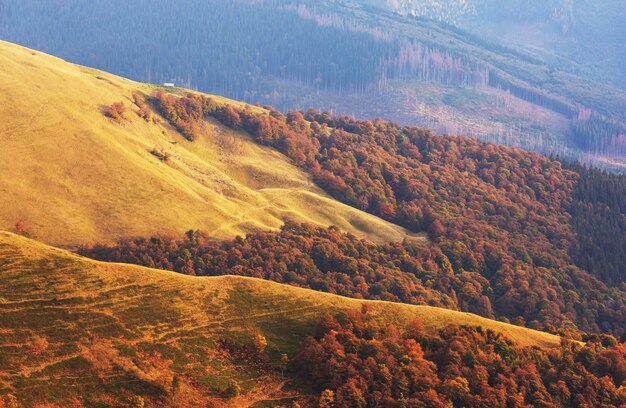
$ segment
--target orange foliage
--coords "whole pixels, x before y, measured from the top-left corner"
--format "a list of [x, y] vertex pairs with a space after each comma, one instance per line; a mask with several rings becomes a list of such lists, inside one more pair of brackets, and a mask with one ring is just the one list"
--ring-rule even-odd
[[[463, 309], [489, 316], [496, 315], [535, 328], [567, 330], [572, 327], [595, 332], [606, 331], [621, 336], [626, 326], [626, 297], [619, 287], [608, 287], [589, 272], [603, 277], [596, 266], [600, 258], [604, 270], [618, 271], [625, 254], [618, 248], [615, 262], [602, 251], [585, 253], [583, 234], [594, 227], [578, 222], [579, 227], [573, 229], [571, 210], [579, 175], [562, 167], [561, 163], [539, 155], [455, 136], [435, 136], [428, 130], [401, 126], [380, 120], [358, 121], [311, 110], [304, 114], [292, 111], [286, 116], [270, 108], [268, 113], [259, 113], [247, 108], [238, 111], [232, 106], [219, 107], [208, 98], [196, 95], [176, 97], [162, 93], [156, 98], [168, 120], [187, 133], [205, 116], [212, 115], [231, 127], [248, 131], [259, 143], [271, 145], [290, 157], [295, 163], [310, 172], [315, 182], [339, 200], [416, 231], [427, 231], [434, 242], [433, 251], [442, 253], [433, 258], [410, 254], [419, 259], [421, 272], [435, 266], [446, 277], [452, 275], [466, 284], [454, 288], [454, 293], [437, 287]], [[352, 283], [352, 295], [371, 296], [365, 288], [373, 282]], [[598, 211], [594, 211], [595, 224], [612, 224]], [[582, 206], [578, 214], [591, 219]], [[407, 297], [424, 301], [425, 296]], [[405, 289], [395, 292], [410, 293], [412, 289]]]
[[607, 336], [593, 340], [584, 346], [576, 343], [564, 342], [561, 348], [553, 350], [525, 349], [516, 346], [501, 335], [478, 327], [460, 327], [450, 326], [430, 335], [409, 331], [399, 334], [394, 327], [383, 327], [365, 312], [340, 315], [336, 319], [326, 316], [314, 339], [309, 337], [295, 359], [294, 365], [300, 376], [319, 390], [334, 391], [336, 408], [376, 406], [417, 406], [440, 407], [454, 406], [475, 407], [539, 406], [552, 407], [585, 406], [620, 406], [626, 402], [626, 394], [620, 386], [624, 380], [626, 362], [624, 344], [618, 345], [613, 337]]
[[112, 119], [119, 122], [123, 120], [124, 118], [124, 114], [126, 110], [126, 108], [123, 102], [115, 102], [106, 109], [106, 115]]

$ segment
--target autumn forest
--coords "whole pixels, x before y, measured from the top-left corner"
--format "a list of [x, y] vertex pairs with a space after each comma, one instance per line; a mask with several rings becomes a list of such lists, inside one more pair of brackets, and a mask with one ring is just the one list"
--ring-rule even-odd
[[[307, 341], [290, 367], [335, 403], [321, 406], [445, 406], [448, 400], [459, 406], [482, 406], [487, 402], [501, 406], [564, 406], [605, 405], [618, 400], [626, 368], [621, 342], [625, 339], [626, 309], [624, 294], [626, 178], [541, 156], [461, 137], [433, 135], [429, 130], [401, 126], [380, 120], [360, 121], [316, 111], [281, 113], [268, 106], [266, 112], [249, 107], [240, 109], [194, 93], [178, 96], [160, 90], [151, 96], [133, 95], [140, 112], [152, 107], [191, 142], [202, 129], [204, 120], [216, 120], [233, 129], [246, 131], [259, 143], [278, 149], [311, 175], [312, 179], [336, 199], [418, 232], [426, 230], [429, 242], [407, 236], [401, 243], [375, 244], [333, 228], [288, 223], [279, 231], [260, 231], [229, 241], [216, 241], [200, 229], [183, 234], [121, 239], [118, 244], [83, 247], [79, 253], [102, 261], [131, 263], [198, 276], [235, 275], [253, 277], [355, 298], [430, 305], [468, 312], [560, 335], [564, 338], [561, 349], [553, 351], [522, 350], [493, 333], [470, 327], [449, 328], [432, 337], [421, 329], [419, 319], [408, 332], [367, 320], [367, 310], [345, 316], [325, 316], [316, 335]], [[576, 341], [589, 341], [583, 350]]]
[[160, 408], [615, 408], [626, 408], [626, 113], [624, 0], [601, 0], [417, 0], [147, 0], [92, 2], [77, 0], [0, 0], [0, 408]]

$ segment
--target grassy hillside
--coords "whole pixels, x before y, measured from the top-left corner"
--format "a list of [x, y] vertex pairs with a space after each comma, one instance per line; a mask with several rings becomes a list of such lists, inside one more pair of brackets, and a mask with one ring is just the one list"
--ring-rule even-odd
[[[121, 236], [146, 235], [157, 232], [182, 232], [192, 228], [203, 228], [217, 238], [229, 238], [255, 228], [268, 229], [279, 227], [286, 219], [323, 225], [336, 225], [347, 231], [378, 241], [400, 240], [406, 235], [403, 229], [332, 200], [284, 156], [274, 150], [254, 144], [246, 134], [230, 130], [216, 122], [205, 122], [199, 140], [190, 143], [171, 127], [146, 121], [139, 117], [131, 98], [132, 92], [152, 93], [151, 87], [91, 69], [70, 64], [56, 58], [4, 42], [0, 42], [0, 135], [0, 142], [4, 160], [0, 164], [0, 228], [9, 229], [18, 221], [23, 221], [28, 232], [34, 237], [48, 243], [67, 246], [112, 240]], [[123, 119], [119, 123], [104, 116], [105, 109], [115, 102], [123, 102], [127, 108]], [[164, 162], [150, 153], [154, 149], [166, 152], [170, 158]]]
[[0, 233], [0, 395], [11, 391], [29, 406], [37, 402], [89, 403], [98, 406], [129, 400], [133, 395], [151, 395], [165, 403], [168, 398], [176, 398], [177, 406], [191, 406], [192, 402], [213, 402], [220, 406], [220, 394], [227, 386], [229, 378], [234, 378], [244, 387], [236, 405], [246, 406], [262, 399], [278, 399], [298, 393], [282, 385], [285, 379], [260, 373], [253, 365], [239, 366], [215, 351], [218, 341], [249, 342], [259, 333], [268, 339], [268, 352], [274, 359], [282, 353], [293, 354], [305, 336], [312, 334], [318, 319], [325, 313], [359, 309], [366, 302], [376, 316], [400, 326], [420, 316], [427, 331], [433, 331], [452, 323], [482, 326], [504, 334], [522, 346], [558, 347], [559, 337], [482, 318], [474, 315], [435, 308], [355, 300], [250, 278], [232, 277], [199, 278], [127, 265], [95, 262], [9, 233]]

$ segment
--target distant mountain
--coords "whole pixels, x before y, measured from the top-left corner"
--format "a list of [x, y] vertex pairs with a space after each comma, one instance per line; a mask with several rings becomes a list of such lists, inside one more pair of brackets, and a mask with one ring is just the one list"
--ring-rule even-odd
[[[598, 64], [569, 66], [560, 60], [566, 57], [575, 61], [598, 60], [603, 54], [586, 50], [605, 39], [620, 39], [620, 34], [601, 31], [586, 42], [575, 39], [575, 49], [558, 42], [540, 52], [518, 48], [510, 42], [495, 43], [497, 34], [486, 36], [469, 23], [481, 25], [484, 19], [501, 22], [503, 27], [517, 27], [498, 14], [528, 16], [533, 34], [543, 27], [557, 27], [558, 34], [546, 38], [561, 38], [563, 29], [574, 18], [569, 34], [588, 31], [576, 17], [579, 7], [573, 5], [572, 18], [566, 8], [527, 8], [527, 3], [513, 2], [503, 10], [489, 2], [480, 7], [467, 2], [398, 2], [389, 2], [392, 8], [380, 9], [385, 4], [358, 4], [353, 2], [289, 0], [239, 1], [113, 1], [88, 4], [77, 0], [55, 0], [44, 3], [12, 0], [0, 4], [0, 38], [52, 53], [81, 64], [92, 66], [145, 82], [169, 82], [246, 101], [273, 105], [282, 110], [314, 107], [362, 118], [377, 117], [433, 128], [436, 132], [461, 134], [588, 163], [615, 171], [624, 171], [626, 156], [626, 93], [599, 80], [601, 69], [592, 75]], [[618, 31], [622, 25], [610, 23], [621, 15], [612, 1], [598, 14], [591, 14], [589, 7], [581, 9], [590, 25]], [[447, 23], [400, 15], [392, 10], [434, 17]], [[620, 66], [608, 63], [600, 65], [620, 77]], [[571, 53], [561, 58], [546, 58], [553, 49]], [[618, 48], [611, 48], [610, 55], [621, 55]], [[468, 31], [449, 25], [454, 22]], [[521, 15], [515, 7], [525, 10]]]
[[[401, 14], [418, 16], [448, 23], [466, 30], [480, 37], [534, 56], [556, 67], [605, 83], [626, 89], [626, 28], [623, 23], [626, 19], [626, 2], [622, 0], [585, 0], [581, 1], [557, 0], [539, 2], [530, 0], [387, 0], [386, 6]], [[365, 4], [382, 7], [384, 2], [361, 0]]]

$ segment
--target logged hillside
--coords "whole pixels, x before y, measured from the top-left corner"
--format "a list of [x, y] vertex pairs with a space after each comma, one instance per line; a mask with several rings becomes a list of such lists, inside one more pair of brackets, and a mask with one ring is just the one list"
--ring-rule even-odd
[[[314, 406], [325, 388], [334, 392], [337, 408], [352, 407], [361, 400], [386, 404], [399, 399], [443, 406], [451, 401], [464, 404], [513, 399], [521, 403], [543, 402], [547, 406], [566, 406], [569, 400], [599, 406], [623, 403], [625, 395], [616, 388], [623, 380], [623, 348], [608, 336], [590, 338], [587, 345], [563, 342], [556, 336], [489, 320], [473, 315], [429, 307], [355, 300], [250, 278], [232, 277], [198, 278], [133, 266], [95, 262], [9, 233], [0, 233], [0, 394], [9, 402], [8, 394], [25, 406], [135, 406], [142, 401], [157, 406], [271, 406], [299, 401], [303, 407]], [[399, 385], [391, 388], [385, 377]]]
[[[600, 81], [614, 84], [623, 88], [626, 84], [623, 73], [626, 68], [626, 60], [623, 55], [623, 47], [626, 40], [626, 30], [622, 22], [626, 16], [626, 8], [623, 0], [587, 0], [583, 1], [553, 0], [538, 3], [532, 0], [515, 0], [504, 3], [497, 0], [388, 0], [386, 5], [396, 12], [433, 19], [449, 23], [494, 42], [508, 46], [546, 61], [559, 68]], [[359, 0], [381, 8], [381, 1]]]
[[[145, 235], [168, 231], [180, 233], [192, 228], [202, 228], [218, 238], [231, 238], [255, 229], [277, 228], [286, 220], [338, 226], [345, 230], [377, 241], [402, 240], [406, 233], [403, 229], [333, 200], [311, 182], [308, 175], [275, 150], [257, 145], [244, 133], [231, 130], [212, 119], [199, 124], [197, 141], [191, 143], [153, 112], [141, 110], [133, 98], [138, 92], [153, 93], [153, 88], [98, 71], [69, 64], [59, 59], [0, 41], [0, 138], [2, 157], [0, 164], [0, 228], [9, 229], [15, 228], [48, 243], [69, 246], [113, 240], [122, 236]], [[112, 112], [112, 104], [120, 111]]]

